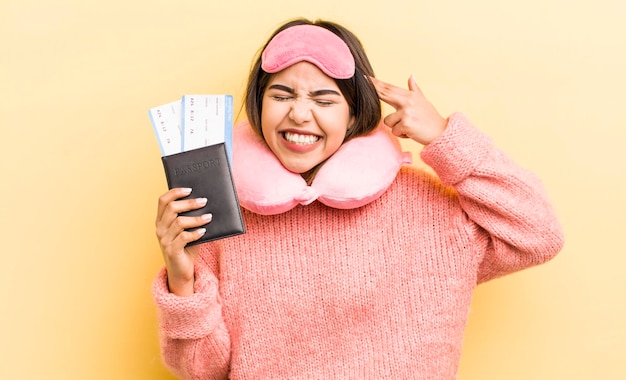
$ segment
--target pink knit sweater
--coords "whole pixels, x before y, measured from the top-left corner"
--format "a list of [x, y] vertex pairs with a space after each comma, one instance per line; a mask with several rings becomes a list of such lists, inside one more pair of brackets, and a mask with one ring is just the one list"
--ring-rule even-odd
[[362, 207], [350, 210], [333, 209], [316, 202], [276, 215], [264, 216], [243, 210], [247, 234], [203, 245], [196, 266], [195, 295], [180, 298], [168, 292], [165, 269], [156, 278], [153, 291], [158, 309], [164, 363], [181, 379], [324, 379], [455, 379], [473, 290], [478, 283], [545, 262], [562, 249], [563, 233], [539, 181], [530, 173], [516, 166], [463, 117], [454, 117], [443, 135], [424, 149], [421, 158], [435, 170], [439, 179], [409, 166], [402, 169], [389, 189], [378, 199]]

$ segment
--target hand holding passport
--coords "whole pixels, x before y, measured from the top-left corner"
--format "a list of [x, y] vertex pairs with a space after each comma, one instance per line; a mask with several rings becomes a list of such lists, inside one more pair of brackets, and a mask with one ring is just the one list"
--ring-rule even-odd
[[232, 109], [232, 95], [186, 95], [180, 100], [149, 109], [151, 121], [160, 146], [163, 164], [169, 188], [192, 188], [192, 193], [186, 198], [207, 198], [207, 204], [202, 208], [182, 213], [180, 215], [196, 216], [209, 213], [213, 215], [212, 221], [201, 227], [207, 229], [202, 238], [188, 244], [192, 245], [246, 233], [242, 218], [230, 168], [230, 155], [232, 151], [232, 128], [233, 124]]

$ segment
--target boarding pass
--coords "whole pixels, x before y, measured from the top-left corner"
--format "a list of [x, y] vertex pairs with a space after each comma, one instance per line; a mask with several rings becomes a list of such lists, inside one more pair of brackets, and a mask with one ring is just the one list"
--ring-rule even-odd
[[149, 116], [158, 141], [162, 156], [167, 156], [224, 142], [228, 153], [232, 152], [233, 102], [233, 95], [212, 95], [185, 95], [179, 100], [168, 103], [149, 109]]

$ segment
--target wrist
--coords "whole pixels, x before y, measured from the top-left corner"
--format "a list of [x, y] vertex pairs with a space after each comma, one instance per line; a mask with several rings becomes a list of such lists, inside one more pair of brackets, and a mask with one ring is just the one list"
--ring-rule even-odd
[[423, 142], [423, 145], [428, 145], [441, 136], [445, 130], [448, 124], [448, 119], [440, 116], [438, 119], [433, 122], [433, 126], [431, 130], [432, 132], [429, 137], [424, 140], [427, 140]]
[[194, 294], [194, 288], [195, 280], [193, 277], [190, 279], [185, 279], [173, 278], [173, 276], [168, 275], [167, 282], [168, 288], [171, 293], [183, 297], [190, 296]]

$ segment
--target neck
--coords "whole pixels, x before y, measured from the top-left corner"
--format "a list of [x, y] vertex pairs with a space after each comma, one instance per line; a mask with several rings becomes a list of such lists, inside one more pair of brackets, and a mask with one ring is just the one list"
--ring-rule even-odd
[[309, 186], [311, 185], [315, 177], [315, 176], [323, 164], [321, 163], [309, 170], [301, 174], [302, 177]]

